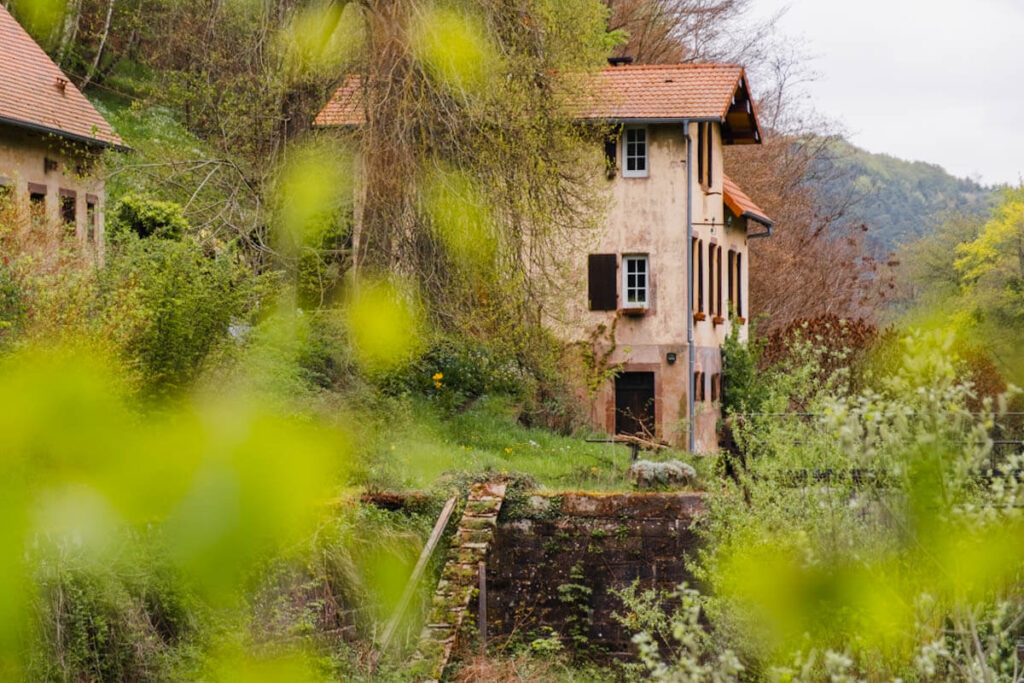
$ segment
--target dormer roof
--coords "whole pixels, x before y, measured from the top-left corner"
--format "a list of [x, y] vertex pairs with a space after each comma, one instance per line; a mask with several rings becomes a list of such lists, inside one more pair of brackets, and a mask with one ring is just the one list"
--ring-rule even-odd
[[[609, 67], [580, 76], [575, 114], [579, 119], [639, 123], [678, 122], [684, 119], [717, 121], [722, 124], [724, 144], [755, 144], [761, 142], [761, 133], [743, 67], [725, 64], [675, 64], [671, 65], [628, 65]], [[365, 122], [365, 109], [362, 99], [361, 78], [349, 74], [313, 123], [317, 127], [358, 126]]]
[[121, 146], [121, 140], [111, 126], [4, 7], [0, 5], [0, 122], [99, 146]]
[[737, 217], [753, 220], [769, 228], [774, 225], [774, 221], [767, 217], [766, 213], [727, 176], [723, 174], [723, 199], [726, 207]]

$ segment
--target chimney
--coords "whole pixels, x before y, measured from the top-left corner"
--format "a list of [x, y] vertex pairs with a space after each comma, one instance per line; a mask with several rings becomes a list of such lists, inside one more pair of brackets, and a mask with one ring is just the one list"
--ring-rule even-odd
[[68, 84], [67, 80], [58, 76], [56, 84], [58, 89], [62, 94], [66, 94], [66, 88]]
[[633, 58], [628, 56], [619, 56], [617, 57], [609, 57], [607, 60], [610, 65], [614, 67], [631, 64], [634, 62]]

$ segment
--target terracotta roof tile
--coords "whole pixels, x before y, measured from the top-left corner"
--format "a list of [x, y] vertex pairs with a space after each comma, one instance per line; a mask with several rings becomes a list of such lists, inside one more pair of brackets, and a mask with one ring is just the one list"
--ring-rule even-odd
[[765, 225], [773, 225], [774, 221], [767, 217], [766, 213], [727, 176], [723, 175], [723, 198], [726, 205], [733, 214], [739, 217], [745, 216]]
[[[15, 123], [44, 128], [57, 134], [87, 139], [106, 144], [121, 145], [121, 140], [109, 124], [42, 49], [4, 8], [0, 5], [0, 119]], [[57, 83], [60, 78], [67, 83], [62, 90]]]
[[606, 68], [586, 76], [582, 88], [590, 95], [584, 95], [580, 104], [580, 118], [615, 120], [644, 119], [724, 118], [745, 72], [741, 66], [721, 64], [675, 64], [671, 65], [626, 65]]
[[357, 75], [349, 75], [317, 116], [314, 122], [314, 126], [322, 127], [341, 126], [358, 126], [365, 123], [365, 109], [360, 101], [361, 95], [361, 78]]
[[[579, 82], [572, 85], [580, 91], [575, 114], [581, 119], [622, 120], [647, 120], [693, 118], [725, 119], [745, 73], [742, 66], [721, 64], [675, 64], [607, 67], [599, 71], [582, 75]], [[315, 120], [315, 126], [358, 126], [365, 122], [365, 114], [360, 98], [360, 77], [348, 76]]]

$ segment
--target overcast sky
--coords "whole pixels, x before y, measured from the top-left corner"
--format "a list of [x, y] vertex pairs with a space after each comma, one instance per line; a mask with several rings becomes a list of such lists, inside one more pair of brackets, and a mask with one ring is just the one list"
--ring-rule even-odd
[[819, 79], [806, 86], [817, 110], [842, 124], [854, 143], [872, 152], [884, 152], [901, 158], [937, 163], [955, 175], [978, 178], [985, 183], [1019, 183], [1024, 175], [1024, 0], [754, 0], [756, 11], [764, 15], [789, 6], [778, 27], [784, 35], [803, 39]]

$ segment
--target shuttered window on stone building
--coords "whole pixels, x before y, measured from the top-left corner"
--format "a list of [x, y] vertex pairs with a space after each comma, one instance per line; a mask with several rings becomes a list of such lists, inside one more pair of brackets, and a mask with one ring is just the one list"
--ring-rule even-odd
[[588, 260], [588, 289], [589, 309], [595, 311], [608, 311], [617, 309], [617, 292], [618, 288], [617, 269], [617, 254], [590, 254]]

